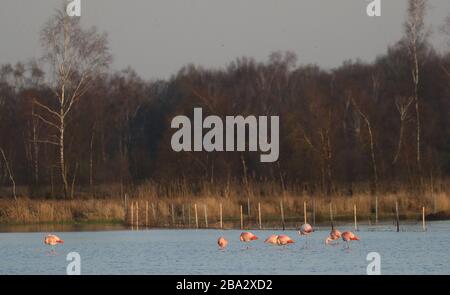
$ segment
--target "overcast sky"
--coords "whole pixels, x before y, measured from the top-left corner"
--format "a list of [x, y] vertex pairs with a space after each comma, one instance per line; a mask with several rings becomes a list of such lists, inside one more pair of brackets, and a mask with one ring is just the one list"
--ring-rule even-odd
[[[300, 64], [315, 63], [328, 68], [340, 65], [344, 60], [360, 58], [365, 61], [373, 61], [376, 56], [385, 52], [388, 45], [392, 45], [402, 37], [407, 0], [382, 0], [382, 17], [369, 18], [366, 13], [367, 0], [142, 0], [82, 0], [82, 21], [85, 26], [95, 25], [101, 30], [109, 33], [110, 46], [114, 57], [113, 69], [120, 69], [129, 65], [146, 79], [165, 78], [177, 72], [181, 66], [191, 63], [208, 67], [220, 67], [241, 56], [249, 56], [265, 61], [270, 53], [277, 50], [289, 50], [298, 54]], [[0, 63], [13, 63], [41, 56], [37, 34], [49, 16], [59, 7], [62, 0], [0, 0]], [[450, 0], [431, 0], [427, 17], [428, 25], [435, 31], [431, 42], [442, 51], [445, 43], [439, 33], [439, 27], [450, 10]]]

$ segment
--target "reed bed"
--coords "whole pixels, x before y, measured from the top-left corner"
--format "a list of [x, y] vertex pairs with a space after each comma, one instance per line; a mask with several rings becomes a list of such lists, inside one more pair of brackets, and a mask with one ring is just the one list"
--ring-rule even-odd
[[[16, 201], [6, 197], [0, 198], [0, 224], [76, 223], [82, 222], [99, 223], [121, 223], [128, 225], [147, 227], [181, 227], [218, 228], [259, 227], [264, 228], [281, 226], [281, 206], [283, 206], [284, 219], [288, 227], [295, 227], [304, 221], [304, 208], [306, 204], [307, 220], [311, 223], [329, 223], [332, 214], [334, 221], [353, 222], [355, 207], [358, 222], [371, 224], [384, 221], [392, 221], [395, 217], [395, 202], [399, 204], [399, 215], [401, 220], [420, 220], [423, 206], [429, 219], [444, 219], [450, 217], [450, 197], [444, 189], [434, 189], [433, 193], [415, 193], [405, 189], [373, 195], [362, 190], [356, 192], [351, 196], [336, 192], [330, 195], [325, 195], [296, 188], [282, 190], [275, 184], [220, 185], [204, 184], [198, 187], [180, 183], [166, 188], [150, 182], [133, 188], [120, 189], [118, 185], [97, 187], [94, 198], [88, 190], [79, 189], [74, 200], [49, 199], [40, 199], [20, 197]], [[195, 216], [195, 207], [197, 207], [197, 220]]]

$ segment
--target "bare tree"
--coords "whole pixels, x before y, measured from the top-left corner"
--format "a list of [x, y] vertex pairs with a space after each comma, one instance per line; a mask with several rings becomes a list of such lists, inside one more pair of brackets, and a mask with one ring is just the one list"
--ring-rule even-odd
[[399, 115], [400, 121], [400, 127], [399, 136], [396, 153], [392, 162], [392, 166], [396, 164], [400, 155], [403, 143], [404, 133], [405, 121], [407, 120], [408, 116], [408, 112], [410, 107], [414, 100], [414, 98], [412, 97], [397, 97], [395, 101], [395, 104]]
[[357, 112], [361, 117], [365, 123], [368, 131], [370, 147], [371, 162], [372, 166], [373, 176], [373, 193], [377, 193], [378, 181], [378, 171], [376, 162], [375, 151], [375, 144], [372, 125], [370, 120], [367, 114], [361, 110], [360, 106], [357, 103], [351, 94], [349, 94], [349, 98], [353, 106]]
[[3, 162], [4, 160], [5, 166], [12, 184], [13, 196], [15, 200], [17, 200], [16, 187], [16, 183], [13, 174], [11, 170], [6, 156], [4, 152], [3, 148], [0, 147], [0, 152], [2, 156]]
[[427, 7], [427, 0], [409, 0], [408, 7], [408, 15], [405, 23], [406, 39], [407, 46], [410, 58], [411, 68], [411, 72], [413, 83], [413, 95], [415, 104], [416, 118], [416, 162], [420, 177], [421, 175], [421, 131], [420, 108], [420, 103], [418, 91], [420, 79], [420, 73], [419, 52], [421, 48], [426, 42], [427, 34], [424, 21]]
[[79, 18], [70, 17], [62, 10], [58, 10], [41, 31], [41, 42], [45, 52], [44, 59], [48, 66], [52, 77], [49, 85], [53, 92], [57, 104], [45, 104], [36, 98], [34, 102], [43, 113], [34, 115], [56, 132], [53, 136], [39, 142], [55, 145], [59, 150], [59, 163], [64, 194], [67, 199], [69, 189], [68, 176], [69, 165], [65, 156], [65, 134], [68, 116], [83, 95], [88, 91], [96, 77], [106, 69], [111, 61], [106, 34], [99, 34], [95, 28], [86, 30], [81, 27]]

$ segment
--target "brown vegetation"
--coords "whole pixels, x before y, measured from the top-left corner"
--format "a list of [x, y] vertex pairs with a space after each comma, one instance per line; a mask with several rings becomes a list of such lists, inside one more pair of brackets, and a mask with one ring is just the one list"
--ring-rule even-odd
[[[139, 202], [139, 226], [158, 227], [190, 227], [195, 227], [194, 204], [197, 204], [198, 211], [199, 227], [205, 227], [204, 208], [206, 204], [209, 228], [219, 227], [219, 207], [222, 203], [224, 226], [238, 228], [240, 223], [240, 206], [243, 207], [245, 226], [256, 227], [258, 223], [258, 203], [261, 203], [262, 224], [266, 226], [280, 226], [280, 201], [282, 201], [288, 226], [293, 227], [303, 221], [303, 203], [307, 203], [308, 219], [309, 223], [328, 223], [330, 219], [330, 203], [332, 204], [334, 220], [345, 222], [353, 222], [353, 206], [356, 205], [358, 220], [362, 223], [375, 223], [375, 197], [361, 187], [361, 191], [356, 190], [352, 197], [339, 193], [329, 196], [308, 192], [299, 188], [294, 188], [283, 192], [277, 183], [255, 184], [249, 183], [249, 189], [252, 193], [248, 195], [240, 185], [234, 184], [224, 187], [205, 184], [202, 189], [193, 192], [192, 187], [173, 187], [168, 190], [149, 182], [126, 194], [126, 198], [120, 198], [120, 190], [104, 192], [102, 199], [93, 199], [86, 195], [80, 194], [76, 200], [34, 200], [22, 197], [15, 201], [0, 198], [0, 224], [67, 223], [87, 222], [92, 223], [114, 223], [131, 224], [131, 203]], [[450, 212], [450, 196], [445, 192], [450, 184], [445, 184], [426, 197], [403, 190], [393, 193], [382, 194], [378, 198], [379, 221], [393, 221], [395, 202], [398, 201], [401, 219], [418, 220], [421, 214], [422, 206], [426, 206], [426, 214], [442, 213], [435, 216], [444, 216]], [[172, 217], [172, 204], [174, 209], [174, 224]], [[250, 200], [250, 215], [248, 215], [248, 204]], [[136, 211], [134, 211], [134, 222], [136, 219]]]

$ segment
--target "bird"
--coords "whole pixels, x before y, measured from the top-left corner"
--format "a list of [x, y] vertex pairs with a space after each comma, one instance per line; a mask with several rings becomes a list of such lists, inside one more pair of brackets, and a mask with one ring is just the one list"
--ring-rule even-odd
[[222, 236], [223, 237], [219, 237], [218, 242], [217, 242], [220, 248], [221, 249], [225, 249], [227, 247], [228, 243], [228, 241]]
[[264, 242], [265, 243], [275, 245], [277, 245], [277, 241], [278, 237], [277, 235], [272, 235], [268, 237]]
[[[247, 243], [253, 241], [253, 240], [257, 240], [258, 238], [257, 236], [250, 232], [242, 232], [240, 236], [240, 241], [243, 242]], [[248, 250], [248, 247], [247, 248]]]
[[285, 235], [280, 235], [278, 236], [277, 237], [277, 241], [276, 239], [277, 245], [286, 245], [290, 244], [295, 243], [289, 236]]
[[346, 248], [349, 248], [349, 245], [350, 241], [358, 240], [358, 241], [360, 240], [358, 236], [357, 236], [353, 233], [349, 231], [342, 233], [342, 235], [341, 235], [344, 242], [346, 242]]
[[64, 240], [60, 239], [59, 237], [55, 235], [50, 234], [45, 237], [44, 238], [44, 244], [52, 246], [56, 246], [58, 244], [64, 244]]
[[307, 236], [313, 232], [313, 229], [311, 225], [307, 223], [306, 223], [304, 224], [303, 224], [299, 232], [299, 235], [303, 236], [303, 235]]
[[341, 238], [341, 233], [340, 231], [336, 229], [332, 229], [329, 236], [326, 238], [325, 243], [326, 245], [330, 244], [330, 242], [335, 241], [336, 241]]
[[56, 254], [54, 247], [59, 244], [64, 244], [64, 240], [60, 239], [59, 237], [55, 235], [50, 234], [44, 237], [44, 244], [52, 247], [52, 249], [49, 254]]
[[300, 236], [306, 236], [307, 240], [306, 238], [305, 248], [306, 247], [308, 246], [308, 236], [313, 233], [314, 230], [313, 229], [311, 225], [307, 223], [306, 223], [302, 225], [299, 232], [298, 232]]

